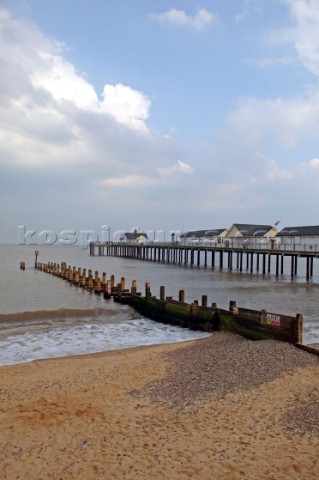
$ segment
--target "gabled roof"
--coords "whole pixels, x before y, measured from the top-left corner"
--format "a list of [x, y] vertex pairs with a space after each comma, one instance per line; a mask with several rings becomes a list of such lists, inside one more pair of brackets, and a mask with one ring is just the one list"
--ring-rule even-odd
[[145, 236], [143, 237], [148, 238], [146, 233], [138, 232], [128, 232], [121, 235], [121, 239], [125, 238], [124, 237], [128, 240], [136, 240], [142, 236]]
[[231, 228], [236, 227], [239, 232], [244, 236], [250, 237], [253, 236], [262, 236], [264, 235], [274, 228], [272, 225], [263, 225], [243, 224], [239, 224], [235, 223], [229, 230], [230, 232]]
[[180, 235], [181, 238], [192, 237], [215, 237], [219, 235], [221, 233], [227, 229], [212, 229], [210, 230], [201, 230], [189, 231], [185, 232]]
[[300, 227], [286, 227], [280, 231], [277, 235], [278, 236], [302, 236], [319, 235], [319, 226], [304, 226]]

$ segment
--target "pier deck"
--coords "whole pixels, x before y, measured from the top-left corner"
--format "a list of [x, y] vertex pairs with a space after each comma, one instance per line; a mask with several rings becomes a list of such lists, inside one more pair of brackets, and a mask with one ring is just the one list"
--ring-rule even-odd
[[314, 267], [314, 259], [319, 259], [319, 248], [311, 249], [307, 246], [298, 246], [298, 249], [265, 248], [261, 246], [251, 248], [245, 246], [241, 247], [192, 245], [182, 245], [177, 243], [143, 244], [116, 242], [118, 243], [110, 242], [105, 243], [93, 242], [89, 245], [90, 251], [90, 255], [123, 257], [149, 261], [168, 263], [183, 265], [193, 265], [223, 269], [226, 268], [230, 271], [235, 270], [242, 272], [243, 270], [265, 274], [271, 272], [272, 259], [275, 261], [275, 274], [278, 276], [284, 274], [285, 263], [284, 259], [290, 256], [290, 274], [293, 278], [298, 272], [298, 258], [305, 258], [305, 276], [308, 281], [313, 277]]

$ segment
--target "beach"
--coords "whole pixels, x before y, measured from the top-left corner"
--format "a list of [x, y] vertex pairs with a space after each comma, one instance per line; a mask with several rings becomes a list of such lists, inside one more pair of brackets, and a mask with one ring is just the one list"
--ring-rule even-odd
[[253, 342], [229, 333], [219, 332], [210, 337], [190, 342], [141, 347], [80, 356], [57, 358], [1, 367], [0, 420], [1, 427], [0, 478], [6, 480], [87, 479], [241, 479], [314, 479], [318, 477], [319, 429], [319, 357], [300, 350], [291, 345], [273, 341]]

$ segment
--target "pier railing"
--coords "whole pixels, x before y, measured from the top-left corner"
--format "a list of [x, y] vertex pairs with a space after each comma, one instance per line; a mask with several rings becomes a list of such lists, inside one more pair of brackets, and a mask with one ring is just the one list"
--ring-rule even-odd
[[252, 244], [240, 244], [238, 240], [237, 244], [232, 243], [210, 246], [198, 244], [194, 245], [183, 244], [179, 242], [161, 243], [144, 243], [110, 242], [104, 243], [94, 242], [90, 243], [90, 255], [124, 257], [142, 260], [189, 265], [218, 267], [222, 269], [227, 267], [231, 271], [236, 269], [242, 272], [244, 268], [252, 273], [261, 271], [263, 275], [271, 272], [271, 261], [275, 258], [275, 275], [282, 275], [284, 271], [284, 257], [290, 257], [291, 261], [290, 273], [293, 278], [297, 274], [298, 266], [298, 257], [306, 258], [305, 276], [308, 281], [313, 276], [314, 266], [314, 259], [319, 259], [319, 250], [317, 245], [274, 245]]
[[283, 243], [278, 243], [262, 242], [252, 239], [254, 240], [244, 241], [232, 240], [228, 242], [226, 241], [219, 243], [207, 241], [181, 242], [166, 242], [146, 241], [142, 243], [135, 243], [126, 241], [116, 242], [91, 242], [90, 246], [100, 247], [115, 246], [133, 246], [159, 248], [189, 248], [197, 249], [198, 247], [218, 251], [221, 249], [226, 250], [252, 250], [270, 252], [277, 252], [281, 253], [288, 252], [293, 252], [297, 254], [310, 253], [319, 254], [319, 244], [315, 242], [311, 244], [305, 243], [293, 243], [289, 244]]

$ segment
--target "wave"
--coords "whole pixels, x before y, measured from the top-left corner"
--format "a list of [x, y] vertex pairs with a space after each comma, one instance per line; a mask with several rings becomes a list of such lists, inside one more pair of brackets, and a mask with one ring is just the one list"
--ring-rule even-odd
[[101, 308], [85, 309], [69, 309], [62, 308], [55, 310], [49, 310], [29, 311], [5, 314], [0, 314], [0, 323], [6, 322], [25, 321], [68, 318], [90, 317], [109, 316], [113, 316], [118, 314], [120, 310], [119, 308], [111, 308], [105, 309]]

